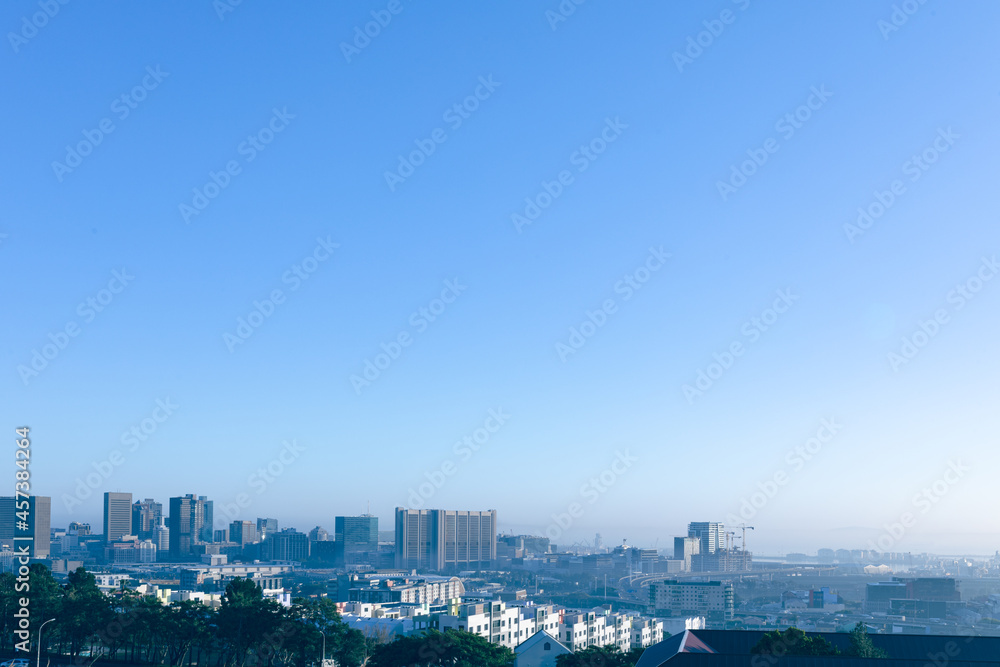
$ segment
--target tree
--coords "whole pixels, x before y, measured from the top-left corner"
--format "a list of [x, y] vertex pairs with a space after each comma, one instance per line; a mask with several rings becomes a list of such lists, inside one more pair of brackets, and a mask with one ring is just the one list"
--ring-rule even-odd
[[219, 639], [225, 643], [228, 656], [225, 664], [244, 666], [252, 652], [259, 655], [268, 664], [295, 629], [282, 623], [282, 606], [272, 599], [264, 599], [262, 589], [251, 579], [234, 578], [226, 587], [221, 606], [216, 618]]
[[874, 646], [872, 640], [868, 634], [866, 626], [862, 622], [858, 622], [850, 634], [850, 647], [847, 654], [854, 657], [867, 658], [888, 658], [888, 654], [883, 650]]
[[834, 656], [839, 655], [838, 649], [821, 637], [810, 637], [803, 631], [793, 626], [789, 628], [783, 633], [777, 630], [765, 634], [751, 650], [751, 655], [771, 655], [778, 657], [785, 655], [816, 656]]
[[61, 607], [57, 623], [60, 635], [69, 642], [69, 655], [75, 660], [80, 654], [81, 649], [95, 637], [99, 631], [105, 630], [115, 617], [108, 599], [98, 587], [94, 575], [80, 567], [68, 574], [67, 583], [64, 588]]
[[635, 649], [623, 654], [617, 645], [609, 645], [602, 647], [592, 646], [576, 653], [557, 656], [556, 661], [556, 667], [634, 667], [642, 652], [642, 649]]
[[462, 631], [450, 631], [443, 633], [431, 631], [425, 634], [399, 638], [394, 641], [377, 648], [370, 664], [376, 667], [435, 667], [439, 665], [448, 665], [452, 667], [505, 667], [513, 662], [514, 654], [510, 649], [492, 644], [478, 635]]

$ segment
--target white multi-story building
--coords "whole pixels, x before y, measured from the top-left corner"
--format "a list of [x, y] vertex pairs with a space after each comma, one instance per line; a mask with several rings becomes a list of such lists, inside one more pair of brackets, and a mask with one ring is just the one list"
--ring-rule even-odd
[[631, 637], [631, 641], [630, 648], [644, 648], [663, 640], [664, 630], [662, 621], [636, 618], [632, 620]]
[[550, 606], [525, 605], [521, 606], [507, 606], [505, 602], [494, 601], [463, 604], [459, 606], [457, 615], [438, 615], [433, 619], [428, 619], [428, 623], [437, 624], [437, 629], [444, 631], [451, 629], [466, 631], [479, 635], [491, 643], [505, 646], [512, 649], [541, 629], [554, 635], [558, 632], [559, 622], [558, 613]]
[[590, 646], [598, 646], [615, 645], [625, 653], [631, 648], [632, 634], [632, 616], [616, 613], [603, 609], [598, 611], [565, 613], [559, 627], [558, 640], [574, 652], [582, 650]]
[[393, 603], [414, 604], [431, 603], [459, 598], [466, 594], [462, 580], [457, 577], [431, 575], [409, 576], [386, 576], [381, 578], [373, 576], [359, 577], [355, 575], [344, 577], [342, 582], [338, 582], [338, 591], [341, 601], [376, 603]]

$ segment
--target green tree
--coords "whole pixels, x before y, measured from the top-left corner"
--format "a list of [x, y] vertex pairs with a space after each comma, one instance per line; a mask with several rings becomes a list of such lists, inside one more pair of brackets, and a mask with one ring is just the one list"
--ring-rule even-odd
[[19, 607], [18, 596], [15, 591], [16, 575], [9, 572], [0, 573], [0, 615], [0, 650], [6, 653], [13, 650], [14, 637], [13, 633], [17, 624], [14, 614]]
[[249, 579], [235, 578], [227, 585], [216, 620], [219, 639], [222, 643], [226, 655], [225, 664], [243, 667], [252, 654], [259, 654], [265, 663], [270, 663], [275, 653], [295, 630], [283, 623], [282, 606], [274, 600], [264, 598], [261, 587]]
[[850, 634], [850, 647], [846, 655], [863, 658], [887, 658], [888, 654], [883, 650], [874, 646], [872, 640], [868, 634], [866, 626], [862, 622], [858, 622]]
[[816, 656], [832, 656], [839, 655], [839, 651], [835, 647], [822, 637], [810, 637], [803, 631], [793, 626], [782, 632], [778, 630], [766, 633], [751, 650], [752, 655], [772, 655], [778, 657], [785, 655]]
[[435, 667], [439, 665], [448, 665], [452, 667], [507, 667], [514, 659], [514, 654], [510, 649], [492, 644], [478, 635], [462, 631], [449, 631], [445, 633], [431, 631], [425, 634], [399, 638], [377, 648], [370, 663], [374, 667]]
[[179, 667], [185, 663], [185, 659], [195, 647], [205, 648], [212, 640], [210, 627], [214, 612], [197, 600], [187, 600], [174, 603], [165, 608], [161, 621], [163, 633], [158, 637], [165, 651], [166, 664]]
[[[84, 646], [90, 644], [100, 631], [104, 631], [114, 619], [114, 613], [109, 600], [97, 586], [95, 576], [81, 567], [68, 575], [67, 582], [63, 590], [62, 602], [57, 622], [60, 636], [68, 642], [70, 658], [76, 659]], [[32, 585], [32, 596], [37, 592]]]
[[572, 654], [561, 655], [556, 658], [556, 667], [634, 667], [643, 650], [640, 649], [622, 653], [618, 646], [612, 645], [601, 647], [592, 646]]

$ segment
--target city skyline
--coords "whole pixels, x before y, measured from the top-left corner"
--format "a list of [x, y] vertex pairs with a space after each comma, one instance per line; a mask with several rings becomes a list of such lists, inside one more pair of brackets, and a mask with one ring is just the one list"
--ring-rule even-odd
[[[812, 555], [822, 550], [868, 551], [880, 554], [910, 553], [960, 557], [971, 556], [988, 558], [994, 556], [997, 550], [983, 552], [926, 548], [909, 548], [906, 541], [898, 539], [884, 540], [891, 532], [884, 525], [863, 542], [827, 540], [806, 535], [804, 539], [771, 539], [755, 525], [755, 533], [748, 534], [746, 548], [754, 557], [777, 558], [798, 553]], [[648, 539], [623, 537], [619, 538], [606, 527], [587, 532], [582, 529], [564, 533], [573, 537], [565, 540], [547, 538], [561, 548], [576, 548], [593, 546], [594, 535], [603, 535], [604, 546], [626, 545], [641, 548], [655, 548], [662, 552], [672, 552], [675, 539], [691, 535], [692, 526], [699, 526], [699, 530], [707, 530], [718, 525], [717, 543], [720, 550], [725, 547], [723, 525], [727, 531], [733, 529], [731, 548], [743, 549], [742, 537], [737, 535], [741, 525], [749, 526], [754, 521], [748, 520], [738, 523], [727, 523], [720, 517], [711, 522], [691, 522], [689, 517], [675, 527], [667, 528]], [[212, 526], [215, 530], [228, 529], [233, 522], [247, 522], [258, 524], [262, 521], [277, 520], [281, 530], [291, 528], [306, 535], [316, 528], [327, 530], [329, 541], [335, 541], [335, 518], [359, 519], [373, 516], [380, 524], [379, 534], [392, 533], [398, 509], [415, 509], [447, 511], [437, 507], [410, 508], [396, 507], [388, 518], [367, 512], [337, 512], [313, 516], [315, 520], [296, 520], [281, 516], [266, 520], [251, 511], [241, 511], [230, 516], [223, 511], [215, 516]], [[544, 530], [538, 530], [539, 523], [520, 525], [504, 521], [502, 509], [497, 511], [496, 536], [513, 535], [530, 535], [546, 537], [546, 530], [559, 525], [551, 516]], [[103, 523], [77, 518], [73, 520], [96, 527]], [[212, 496], [194, 494], [195, 498], [201, 497], [214, 504]], [[161, 518], [169, 528], [169, 513], [165, 512]], [[58, 524], [53, 518], [52, 529], [68, 524]], [[705, 545], [709, 539], [706, 532], [701, 539]], [[146, 498], [133, 504], [157, 499]], [[132, 494], [132, 498], [139, 498], [141, 494]], [[769, 543], [780, 546], [768, 548]]]
[[[403, 1], [389, 23], [364, 31], [386, 5], [272, 7], [243, 3], [220, 15], [211, 3], [177, 7], [67, 4], [26, 38], [38, 2], [6, 4], [10, 88], [20, 93], [0, 114], [10, 132], [0, 170], [7, 205], [0, 216], [0, 273], [7, 283], [1, 383], [8, 420], [32, 430], [32, 492], [52, 497], [53, 523], [102, 522], [101, 495], [115, 489], [160, 500], [199, 489], [220, 506], [248, 497], [247, 515], [284, 517], [307, 528], [367, 508], [386, 522], [397, 506], [497, 508], [501, 529], [589, 541], [595, 533], [649, 545], [681, 534], [691, 516], [752, 523], [751, 550], [773, 553], [825, 547], [863, 548], [911, 518], [893, 549], [992, 554], [1000, 531], [990, 470], [998, 470], [995, 333], [1000, 315], [1000, 207], [995, 196], [995, 155], [1000, 151], [994, 34], [1000, 10], [994, 3], [925, 4], [899, 22], [892, 1], [823, 7], [722, 0], [711, 5], [583, 4], [553, 20], [553, 6], [430, 8]], [[577, 504], [582, 512], [564, 529], [557, 520]]]

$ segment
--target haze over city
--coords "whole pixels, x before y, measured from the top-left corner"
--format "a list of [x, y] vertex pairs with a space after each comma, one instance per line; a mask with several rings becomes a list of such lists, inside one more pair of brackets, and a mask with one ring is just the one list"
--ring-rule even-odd
[[[995, 44], [986, 37], [1000, 10], [990, 3], [925, 4], [896, 29], [886, 30], [892, 3], [777, 6], [749, 1], [701, 6], [585, 3], [555, 22], [545, 6], [428, 8], [405, 2], [377, 37], [354, 49], [354, 30], [381, 7], [287, 6], [280, 12], [250, 2], [221, 12], [209, 2], [178, 7], [67, 4], [34, 36], [13, 44], [7, 82], [18, 97], [1, 112], [8, 135], [0, 171], [6, 203], [0, 225], [6, 291], [4, 414], [32, 427], [34, 489], [53, 498], [53, 525], [99, 520], [101, 493], [121, 488], [144, 498], [206, 493], [221, 504], [249, 491], [254, 516], [278, 516], [301, 530], [370, 508], [385, 521], [449, 461], [455, 470], [422, 506], [498, 509], [500, 530], [541, 534], [574, 501], [586, 508], [562, 539], [663, 545], [693, 518], [742, 517], [756, 525], [752, 547], [764, 553], [863, 547], [907, 511], [920, 518], [895, 549], [991, 555], [1000, 526], [994, 503], [998, 300], [995, 156], [1000, 148]], [[258, 495], [250, 476], [278, 456], [287, 440], [303, 449]], [[591, 505], [584, 487], [623, 452], [635, 459]], [[510, 417], [466, 458], [455, 445], [484, 426], [493, 409]], [[964, 471], [924, 513], [914, 499], [956, 465]], [[75, 489], [117, 450], [124, 458], [86, 499]], [[159, 399], [177, 407], [136, 445], [125, 434], [153, 417]], [[778, 473], [787, 481], [749, 518], [739, 509]], [[733, 19], [708, 45], [692, 50], [689, 42], [725, 9]], [[796, 454], [826, 421], [838, 429], [808, 460]], [[32, 362], [72, 321], [80, 329], [54, 357]], [[113, 126], [79, 161], [68, 155], [105, 120]], [[17, 27], [31, 3], [5, 8], [5, 25]]]

